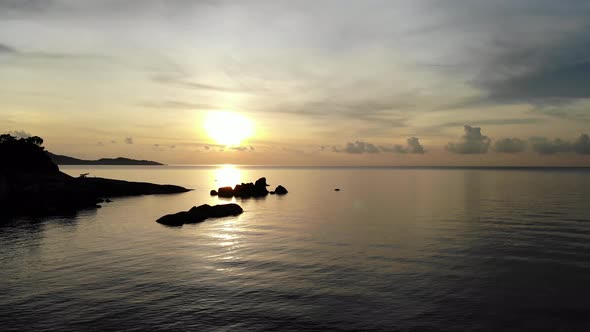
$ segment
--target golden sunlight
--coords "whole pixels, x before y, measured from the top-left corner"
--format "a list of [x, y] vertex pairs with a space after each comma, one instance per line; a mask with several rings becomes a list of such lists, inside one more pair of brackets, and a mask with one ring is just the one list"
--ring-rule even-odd
[[240, 145], [242, 141], [250, 137], [254, 134], [254, 128], [251, 121], [238, 113], [226, 111], [216, 111], [212, 112], [209, 112], [204, 122], [204, 127], [208, 135], [218, 144], [229, 146], [235, 146]]
[[241, 177], [240, 170], [236, 167], [232, 165], [224, 165], [215, 170], [215, 178], [217, 182], [218, 187], [230, 186], [232, 187], [236, 184], [241, 183]]

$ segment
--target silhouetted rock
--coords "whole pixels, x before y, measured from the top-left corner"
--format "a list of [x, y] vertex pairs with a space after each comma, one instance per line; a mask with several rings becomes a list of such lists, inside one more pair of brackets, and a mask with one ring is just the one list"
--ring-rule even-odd
[[109, 199], [105, 199], [106, 204], [107, 203], [109, 203], [113, 202], [113, 201]]
[[279, 185], [275, 190], [274, 192], [278, 195], [284, 195], [288, 193], [287, 189], [281, 185]]
[[339, 190], [341, 189], [338, 188], [334, 189], [334, 191], [341, 191]]
[[234, 196], [233, 189], [230, 187], [222, 187], [218, 189], [218, 195], [219, 197], [230, 198]]
[[9, 135], [0, 135], [0, 214], [13, 215], [44, 215], [68, 213], [87, 208], [99, 208], [98, 203], [106, 202], [101, 197], [130, 196], [152, 194], [165, 194], [187, 192], [186, 188], [169, 185], [162, 185], [87, 177], [81, 177], [75, 178], [59, 171], [58, 166], [54, 164], [41, 146], [43, 140], [37, 136], [25, 139], [17, 139]]
[[228, 204], [211, 206], [207, 204], [191, 208], [190, 210], [164, 216], [157, 220], [158, 223], [170, 226], [180, 226], [189, 223], [198, 223], [210, 218], [218, 218], [238, 215], [243, 213], [243, 209], [238, 205], [233, 203]]
[[218, 189], [218, 193], [219, 197], [231, 198], [232, 197], [246, 198], [257, 197], [263, 197], [269, 194], [267, 188], [266, 178], [260, 178], [254, 183], [245, 183], [237, 184], [233, 189], [230, 187], [223, 187]]
[[274, 195], [275, 195], [275, 192], [274, 191], [270, 191], [269, 194]]
[[218, 194], [219, 193], [215, 190], [211, 190], [210, 193], [211, 196], [217, 196]]

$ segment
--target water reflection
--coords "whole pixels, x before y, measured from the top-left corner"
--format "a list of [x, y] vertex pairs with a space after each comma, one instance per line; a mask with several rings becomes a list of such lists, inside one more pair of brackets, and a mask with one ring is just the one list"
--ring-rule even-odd
[[215, 170], [215, 177], [218, 187], [230, 186], [232, 187], [237, 184], [241, 183], [241, 173], [239, 169], [233, 165], [222, 165], [221, 167]]

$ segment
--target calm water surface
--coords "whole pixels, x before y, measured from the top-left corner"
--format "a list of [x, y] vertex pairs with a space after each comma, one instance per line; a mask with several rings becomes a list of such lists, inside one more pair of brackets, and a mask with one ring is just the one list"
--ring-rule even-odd
[[[181, 185], [195, 189], [188, 194], [120, 198], [98, 210], [81, 212], [74, 216], [45, 219], [17, 219], [0, 226], [0, 329], [4, 331], [23, 330], [122, 330], [135, 331], [156, 330], [235, 331], [252, 330], [401, 331], [446, 330], [590, 330], [590, 171], [366, 169], [154, 167], [61, 167], [72, 176], [88, 172], [95, 176]], [[241, 215], [172, 229], [154, 222], [162, 215], [188, 209], [194, 205], [231, 202], [209, 195], [209, 190], [223, 185], [255, 180], [264, 175], [273, 186], [283, 184], [290, 192], [287, 196], [237, 201], [246, 211]]]

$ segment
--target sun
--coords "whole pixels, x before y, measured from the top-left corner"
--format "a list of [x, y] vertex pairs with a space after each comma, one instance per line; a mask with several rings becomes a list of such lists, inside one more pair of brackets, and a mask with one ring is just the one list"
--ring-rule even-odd
[[215, 111], [208, 113], [204, 122], [204, 128], [211, 139], [212, 138], [218, 144], [228, 146], [237, 146], [241, 144], [241, 142], [250, 137], [254, 134], [254, 128], [252, 122], [247, 118], [237, 113], [228, 111]]

